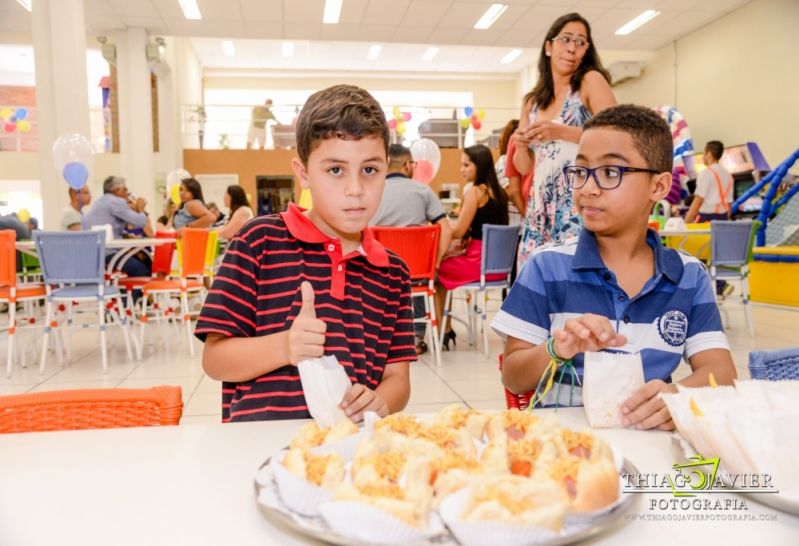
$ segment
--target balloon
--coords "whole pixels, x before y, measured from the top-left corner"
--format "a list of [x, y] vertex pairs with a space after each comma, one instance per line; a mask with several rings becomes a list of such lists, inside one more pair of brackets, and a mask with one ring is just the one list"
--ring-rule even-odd
[[390, 129], [394, 129], [397, 127], [397, 123], [396, 119], [393, 118], [388, 120], [388, 126]]
[[16, 124], [11, 122], [7, 122], [3, 124], [4, 131], [8, 133], [13, 133], [16, 129]]
[[419, 182], [426, 184], [430, 183], [434, 176], [434, 172], [433, 165], [429, 161], [425, 160], [421, 160], [416, 162], [413, 175], [413, 179]]
[[412, 114], [409, 112], [406, 112], [402, 113], [402, 120], [406, 122], [411, 120], [412, 118]]
[[71, 162], [66, 165], [62, 171], [62, 174], [64, 178], [73, 189], [78, 190], [84, 186], [89, 174], [87, 167], [83, 164], [79, 162]]
[[18, 122], [17, 127], [20, 132], [23, 133], [29, 132], [31, 128], [31, 123], [27, 120], [22, 120]]
[[18, 108], [15, 113], [17, 120], [24, 120], [27, 116], [28, 112], [27, 109], [23, 108]]
[[3, 108], [5, 109], [0, 110], [0, 115], [3, 119], [7, 120], [13, 115], [13, 111], [12, 110], [8, 108]]
[[397, 133], [401, 135], [402, 134], [405, 132], [405, 126], [404, 122], [400, 121], [401, 122], [397, 122], [396, 129]]
[[28, 209], [22, 208], [17, 213], [17, 217], [20, 221], [24, 223], [28, 221], [31, 217], [30, 213]]
[[176, 205], [180, 205], [181, 201], [180, 194], [180, 183], [177, 183], [170, 186], [169, 193], [170, 198], [172, 202]]
[[246, 195], [247, 200], [248, 204], [252, 205], [252, 197], [251, 193], [247, 192]]
[[473, 120], [472, 123], [472, 127], [476, 130], [480, 130], [482, 126], [481, 122], [478, 120]]
[[484, 120], [485, 116], [485, 112], [484, 110], [480, 110], [476, 113], [480, 121]]
[[[413, 159], [417, 162], [417, 166], [416, 170], [420, 172], [420, 175], [426, 175], [425, 169], [428, 167], [422, 166], [420, 171], [420, 166], [424, 161], [430, 164], [430, 172], [427, 176], [427, 183], [435, 177], [439, 169], [441, 162], [441, 155], [439, 147], [432, 139], [424, 138], [414, 141], [410, 148]], [[414, 179], [419, 180], [415, 175]]]
[[[171, 190], [174, 186], [179, 185], [182, 180], [189, 178], [191, 178], [191, 174], [186, 170], [182, 168], [176, 168], [171, 171], [167, 174], [166, 179], [167, 187]], [[180, 199], [176, 200], [176, 204], [180, 204]]]
[[89, 173], [93, 165], [94, 150], [90, 140], [80, 134], [72, 133], [68, 133], [57, 138], [52, 147], [53, 159], [55, 167], [58, 172], [63, 174], [65, 167], [71, 163], [81, 163]]
[[469, 118], [465, 118], [460, 120], [460, 127], [465, 130], [466, 128], [467, 130], [470, 125], [470, 120]]
[[8, 117], [8, 121], [12, 123], [16, 123], [18, 120], [16, 116], [14, 115], [12, 115], [9, 119]]
[[469, 117], [471, 116], [473, 112], [473, 108], [471, 106], [467, 106], [464, 110], [466, 116]]
[[396, 118], [401, 116], [401, 112], [399, 107], [395, 106], [392, 111], [394, 117]]

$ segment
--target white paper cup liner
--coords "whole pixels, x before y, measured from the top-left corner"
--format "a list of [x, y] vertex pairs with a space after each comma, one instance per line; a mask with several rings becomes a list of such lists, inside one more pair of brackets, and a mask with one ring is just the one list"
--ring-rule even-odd
[[315, 447], [309, 451], [315, 455], [326, 455], [334, 453], [339, 455], [346, 462], [352, 461], [354, 457], [355, 452], [360, 441], [366, 437], [366, 432], [362, 430], [357, 433], [336, 442]]
[[325, 521], [335, 533], [371, 544], [396, 545], [405, 545], [411, 543], [420, 542], [443, 532], [444, 528], [439, 519], [432, 513], [428, 528], [422, 529], [414, 527], [387, 512], [365, 503], [354, 501], [331, 501], [323, 504], [318, 508]]
[[439, 512], [444, 522], [462, 546], [522, 546], [533, 545], [560, 536], [559, 534], [544, 528], [523, 526], [501, 521], [462, 521], [461, 516], [467, 505], [471, 491], [468, 487], [446, 497], [442, 503]]
[[273, 458], [272, 464], [279, 495], [284, 504], [290, 509], [305, 516], [319, 516], [319, 505], [330, 500], [332, 496], [332, 492], [311, 483], [286, 469], [281, 462], [284, 455], [282, 454]]

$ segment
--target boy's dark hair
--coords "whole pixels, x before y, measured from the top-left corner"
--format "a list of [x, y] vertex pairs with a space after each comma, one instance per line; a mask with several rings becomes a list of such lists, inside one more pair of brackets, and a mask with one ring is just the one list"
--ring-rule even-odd
[[631, 135], [634, 145], [646, 163], [646, 167], [661, 172], [671, 172], [673, 165], [673, 143], [670, 129], [666, 122], [653, 109], [631, 104], [623, 104], [603, 110], [584, 125], [584, 131], [596, 128], [607, 127], [625, 132]]
[[382, 138], [388, 156], [389, 130], [385, 115], [378, 102], [365, 90], [356, 86], [342, 84], [326, 88], [311, 95], [303, 107], [297, 119], [296, 128], [297, 152], [301, 161], [306, 164], [310, 154], [320, 141], [331, 138], [351, 139], [358, 140], [368, 136]]
[[713, 156], [716, 161], [720, 160], [723, 154], [724, 150], [724, 146], [722, 142], [717, 140], [713, 140], [708, 142], [705, 146], [705, 151], [709, 152]]
[[410, 149], [400, 144], [391, 144], [388, 149], [389, 168], [399, 168], [407, 160], [412, 160], [412, 154]]

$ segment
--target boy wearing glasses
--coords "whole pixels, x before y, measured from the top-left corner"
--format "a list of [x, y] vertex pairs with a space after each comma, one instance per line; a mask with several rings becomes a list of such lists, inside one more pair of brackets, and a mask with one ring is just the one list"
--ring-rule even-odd
[[[652, 205], [665, 197], [671, 187], [672, 143], [669, 127], [653, 110], [633, 105], [622, 105], [605, 110], [586, 123], [574, 165], [564, 168], [564, 178], [573, 192], [575, 205], [585, 224], [577, 239], [539, 248], [523, 268], [491, 326], [506, 338], [502, 376], [504, 385], [513, 392], [520, 393], [534, 390], [551, 358], [560, 363], [571, 359], [578, 374], [582, 379], [584, 352], [606, 350], [641, 354], [646, 384], [622, 404], [623, 424], [640, 429], [673, 430], [674, 424], [658, 393], [677, 391], [670, 377], [685, 356], [694, 372], [679, 383], [689, 387], [708, 385], [711, 372], [719, 384], [731, 384], [736, 374], [710, 281], [704, 266], [695, 258], [663, 247], [656, 233], [646, 228]], [[581, 390], [577, 388], [551, 389], [543, 405], [569, 405], [569, 394], [577, 405], [581, 404]], [[569, 376], [556, 373], [556, 381], [569, 382]]]

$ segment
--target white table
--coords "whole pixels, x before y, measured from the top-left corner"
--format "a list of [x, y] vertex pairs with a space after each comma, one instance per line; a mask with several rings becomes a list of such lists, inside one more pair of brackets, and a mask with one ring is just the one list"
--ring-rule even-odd
[[[174, 244], [176, 240], [169, 238], [129, 238], [125, 239], [113, 239], [106, 241], [105, 245], [106, 249], [118, 249], [122, 251], [116, 253], [106, 266], [106, 272], [109, 274], [115, 270], [121, 270], [127, 260], [138, 252], [143, 250], [147, 251], [151, 247], [166, 244]], [[31, 239], [24, 241], [17, 241], [15, 244], [16, 249], [33, 256], [37, 256], [35, 244]]]
[[[103, 545], [291, 545], [312, 543], [307, 539], [269, 523], [257, 509], [252, 478], [260, 464], [271, 454], [286, 444], [302, 421], [251, 423], [0, 435], [0, 544], [33, 546], [58, 544]], [[799, 535], [799, 518], [748, 501], [750, 515], [777, 514], [777, 521], [619, 521], [613, 529], [586, 544], [645, 544], [649, 546], [760, 544], [771, 546], [795, 544]], [[605, 430], [597, 432], [619, 447], [641, 472], [669, 473], [674, 462], [669, 433], [626, 430]], [[586, 422], [581, 408], [559, 410], [563, 424], [582, 428]], [[649, 515], [648, 499], [664, 496], [643, 494], [638, 496], [631, 513]]]

